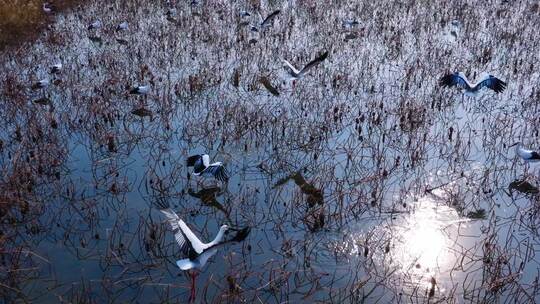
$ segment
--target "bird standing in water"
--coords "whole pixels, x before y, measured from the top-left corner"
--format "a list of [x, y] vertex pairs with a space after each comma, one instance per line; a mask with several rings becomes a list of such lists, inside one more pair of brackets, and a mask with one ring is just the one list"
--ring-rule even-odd
[[517, 155], [522, 158], [525, 162], [530, 163], [539, 162], [540, 160], [540, 153], [536, 151], [527, 149], [524, 148], [521, 142], [516, 142], [509, 147], [511, 147], [516, 146], [515, 150]]

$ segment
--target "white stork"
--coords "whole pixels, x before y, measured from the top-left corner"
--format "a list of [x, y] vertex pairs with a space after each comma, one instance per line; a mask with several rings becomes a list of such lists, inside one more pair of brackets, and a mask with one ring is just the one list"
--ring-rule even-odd
[[251, 30], [254, 31], [258, 32], [260, 27], [261, 30], [263, 30], [273, 24], [272, 23], [276, 16], [282, 11], [279, 10], [277, 10], [273, 12], [265, 18], [263, 19], [262, 15], [259, 12], [258, 14], [261, 21], [259, 25], [255, 25], [251, 27]]
[[521, 142], [517, 142], [510, 146], [511, 147], [516, 146], [516, 154], [520, 157], [526, 162], [528, 163], [539, 162], [540, 160], [540, 153], [536, 151], [523, 148], [523, 146]]
[[469, 82], [469, 81], [463, 72], [456, 72], [443, 76], [440, 80], [440, 85], [442, 86], [451, 87], [455, 86], [465, 90], [465, 93], [472, 95], [477, 94], [482, 88], [486, 87], [493, 90], [497, 93], [500, 93], [504, 91], [507, 85], [507, 83], [503, 81], [492, 75], [486, 74], [480, 79], [480, 81], [474, 84]]
[[[176, 261], [177, 266], [182, 270], [202, 269], [208, 261], [217, 251], [216, 246], [222, 242], [224, 235], [229, 228], [227, 225], [222, 225], [213, 241], [206, 243], [202, 243], [186, 224], [176, 213], [169, 208], [160, 210], [166, 217], [175, 234], [175, 238], [180, 247], [182, 253], [186, 258]], [[195, 273], [190, 273], [192, 281], [191, 295], [191, 299], [195, 299]]]
[[41, 89], [46, 87], [49, 86], [50, 82], [48, 79], [44, 79], [39, 81], [38, 81], [32, 84], [32, 89]]
[[316, 66], [326, 59], [328, 55], [328, 51], [324, 52], [324, 53], [313, 60], [306, 65], [300, 70], [296, 69], [290, 62], [284, 59], [283, 58], [283, 62], [287, 65], [288, 69], [289, 76], [289, 81], [292, 81], [294, 88], [295, 81], [305, 75], [308, 71]]
[[129, 25], [127, 21], [124, 21], [119, 24], [118, 24], [116, 28], [116, 32], [127, 30], [129, 27]]
[[204, 154], [200, 155], [196, 155], [190, 156], [187, 160], [187, 167], [193, 166], [194, 170], [193, 174], [197, 176], [212, 176], [218, 180], [223, 182], [227, 182], [229, 178], [225, 169], [224, 165], [220, 162], [210, 163], [210, 159], [208, 154]]
[[130, 90], [130, 94], [143, 95], [145, 95], [149, 93], [150, 88], [148, 85], [144, 85], [142, 86], [135, 86]]
[[102, 24], [100, 20], [97, 20], [93, 22], [88, 26], [88, 30], [98, 29], [101, 28]]
[[44, 12], [48, 14], [52, 12], [54, 10], [54, 6], [50, 3], [49, 2], [45, 2], [44, 4], [43, 2], [42, 8]]
[[215, 252], [210, 255], [206, 254], [205, 253], [217, 245], [222, 242], [225, 232], [230, 228], [226, 225], [222, 225], [213, 241], [208, 243], [204, 243], [199, 239], [179, 216], [175, 212], [170, 209], [162, 209], [161, 212], [165, 215], [175, 234], [175, 238], [180, 247], [181, 252], [187, 257], [176, 262], [177, 266], [182, 270], [187, 270], [195, 268], [201, 268], [205, 264], [209, 257], [215, 253]]
[[57, 63], [59, 64], [55, 64], [50, 67], [50, 73], [52, 74], [56, 74], [60, 73], [61, 70], [63, 66], [62, 67], [62, 63]]

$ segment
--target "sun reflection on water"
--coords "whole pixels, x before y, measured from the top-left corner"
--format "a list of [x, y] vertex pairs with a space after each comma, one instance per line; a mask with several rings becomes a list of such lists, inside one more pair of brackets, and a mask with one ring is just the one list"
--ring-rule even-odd
[[395, 238], [394, 258], [401, 264], [404, 269], [422, 269], [429, 272], [445, 266], [445, 264], [449, 262], [447, 253], [454, 241], [450, 239], [456, 226], [454, 224], [461, 222], [459, 216], [455, 210], [447, 206], [438, 204], [427, 197], [424, 197], [416, 202], [415, 210], [406, 216], [398, 220], [396, 224], [392, 227]]
[[348, 240], [336, 243], [335, 251], [351, 256], [362, 256], [372, 273], [371, 275], [382, 276], [392, 275], [392, 284], [403, 286], [405, 293], [407, 289], [413, 293], [427, 291], [432, 287], [432, 280], [436, 280], [436, 289], [438, 294], [443, 294], [448, 290], [452, 289], [452, 281], [460, 276], [459, 265], [463, 260], [462, 251], [470, 248], [471, 240], [478, 227], [468, 218], [462, 217], [456, 209], [448, 205], [449, 200], [448, 192], [438, 189], [420, 198], [407, 200], [406, 208], [393, 213], [392, 218], [381, 221], [373, 221], [371, 225], [364, 225], [349, 235]]
[[[458, 229], [466, 228], [470, 220], [460, 217], [457, 211], [443, 202], [441, 192], [440, 195], [428, 195], [410, 203], [410, 211], [395, 218], [390, 225], [376, 229], [385, 229], [384, 233], [390, 240], [391, 247], [389, 253], [391, 259], [385, 258], [395, 269], [413, 285], [419, 285], [427, 288], [431, 287], [430, 279], [435, 277], [440, 278], [451, 271], [455, 265], [458, 257], [455, 253], [456, 246], [460, 246], [458, 242]], [[437, 287], [440, 292], [445, 292], [444, 285], [440, 283]]]

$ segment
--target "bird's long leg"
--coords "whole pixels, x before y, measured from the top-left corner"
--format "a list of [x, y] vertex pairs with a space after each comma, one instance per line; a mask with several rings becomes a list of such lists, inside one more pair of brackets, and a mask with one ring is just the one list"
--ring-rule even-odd
[[191, 288], [191, 292], [189, 302], [192, 303], [195, 301], [196, 293], [196, 273], [194, 272], [190, 272], [190, 276], [192, 280]]

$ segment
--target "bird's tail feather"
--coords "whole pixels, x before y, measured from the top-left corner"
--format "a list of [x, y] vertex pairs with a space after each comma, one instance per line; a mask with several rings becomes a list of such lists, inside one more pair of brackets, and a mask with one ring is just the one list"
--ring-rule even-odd
[[152, 203], [159, 209], [166, 209], [170, 208], [170, 205], [168, 201], [164, 199], [160, 198], [158, 198]]
[[184, 259], [183, 259], [176, 261], [177, 266], [182, 270], [187, 270], [191, 269], [195, 267], [195, 264], [188, 258]]

